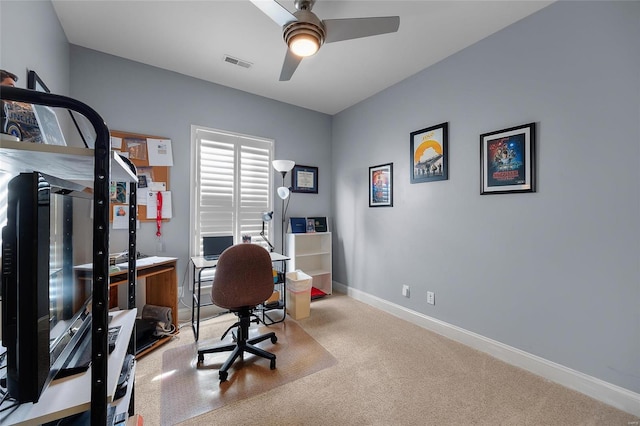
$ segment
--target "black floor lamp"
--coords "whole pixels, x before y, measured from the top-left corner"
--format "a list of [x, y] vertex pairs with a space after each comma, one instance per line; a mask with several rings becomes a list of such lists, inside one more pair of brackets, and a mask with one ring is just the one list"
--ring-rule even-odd
[[[292, 170], [295, 165], [295, 162], [290, 160], [273, 160], [272, 164], [275, 170], [281, 173], [282, 177], [282, 186], [277, 188], [277, 195], [282, 201], [282, 213], [281, 236], [281, 240], [282, 254], [285, 254], [285, 238], [286, 213], [289, 204], [290, 188], [285, 185], [285, 178], [287, 173]], [[286, 201], [286, 207], [285, 204], [285, 199]]]

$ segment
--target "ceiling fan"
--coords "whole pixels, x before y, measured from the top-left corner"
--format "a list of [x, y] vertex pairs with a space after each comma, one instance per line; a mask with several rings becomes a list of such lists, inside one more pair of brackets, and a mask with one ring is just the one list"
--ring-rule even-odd
[[275, 0], [251, 0], [251, 2], [274, 21], [283, 28], [283, 37], [288, 47], [279, 79], [281, 81], [289, 81], [303, 58], [315, 54], [323, 44], [395, 32], [399, 29], [399, 16], [337, 19], [329, 19], [321, 21], [311, 10], [316, 0], [295, 0], [296, 12], [292, 14]]

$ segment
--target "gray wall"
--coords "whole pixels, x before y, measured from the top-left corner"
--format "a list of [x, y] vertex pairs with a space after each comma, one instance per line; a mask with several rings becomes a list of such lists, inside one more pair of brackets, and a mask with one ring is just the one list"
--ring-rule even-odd
[[[640, 3], [558, 2], [334, 117], [332, 149], [334, 225], [334, 279], [346, 285], [639, 393], [640, 390], [640, 173]], [[529, 194], [479, 195], [479, 134], [531, 122], [537, 122], [538, 192]], [[446, 181], [410, 185], [409, 132], [449, 121], [450, 178]], [[394, 162], [394, 208], [368, 208], [368, 167], [389, 162]], [[426, 291], [435, 291], [436, 306], [426, 304]], [[402, 284], [411, 286], [410, 299], [401, 295]]]
[[69, 45], [50, 1], [0, 1], [0, 68], [13, 72], [20, 78], [16, 87], [27, 88], [27, 72], [34, 69], [40, 77], [52, 92], [65, 95], [69, 95]]
[[[319, 194], [293, 194], [287, 215], [330, 215], [330, 156], [331, 116], [296, 107], [240, 91], [76, 46], [71, 46], [71, 95], [96, 109], [102, 116], [110, 129], [161, 136], [171, 138], [174, 164], [170, 172], [170, 188], [172, 193], [173, 219], [162, 226], [166, 251], [157, 251], [155, 223], [143, 223], [137, 234], [138, 247], [143, 253], [180, 257], [178, 276], [181, 280], [185, 275], [189, 252], [190, 224], [189, 220], [190, 168], [190, 131], [193, 124], [267, 138], [275, 139], [275, 158], [292, 159], [300, 164], [319, 166]], [[111, 235], [112, 247], [126, 249], [126, 230], [112, 230]], [[280, 223], [276, 221], [274, 244], [280, 248]], [[276, 218], [280, 217], [281, 203], [275, 202]], [[279, 184], [282, 178], [277, 174], [274, 181]]]

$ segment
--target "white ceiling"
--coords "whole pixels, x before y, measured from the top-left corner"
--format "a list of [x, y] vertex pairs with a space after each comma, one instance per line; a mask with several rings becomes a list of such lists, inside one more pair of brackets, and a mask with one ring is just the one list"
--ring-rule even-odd
[[[247, 0], [177, 0], [145, 1], [53, 0], [53, 5], [70, 43], [306, 108], [333, 115], [410, 76], [552, 3], [552, 1], [426, 1], [318, 0], [312, 10], [321, 19], [348, 18], [399, 15], [400, 20], [399, 32], [327, 44], [314, 56], [303, 60], [289, 82], [278, 81], [286, 49], [279, 26]], [[253, 64], [249, 69], [230, 64], [222, 60], [225, 54]], [[293, 0], [279, 0], [291, 13], [296, 11]]]

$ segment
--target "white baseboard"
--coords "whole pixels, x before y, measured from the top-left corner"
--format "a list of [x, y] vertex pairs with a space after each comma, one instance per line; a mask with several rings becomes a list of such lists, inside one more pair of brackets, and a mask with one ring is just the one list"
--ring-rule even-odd
[[631, 391], [545, 359], [442, 321], [371, 295], [360, 290], [354, 289], [333, 280], [333, 289], [388, 313], [475, 349], [488, 354], [500, 360], [528, 371], [544, 378], [581, 393], [626, 412], [640, 417], [640, 394]]

